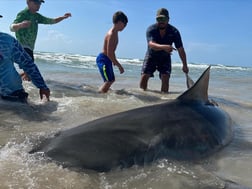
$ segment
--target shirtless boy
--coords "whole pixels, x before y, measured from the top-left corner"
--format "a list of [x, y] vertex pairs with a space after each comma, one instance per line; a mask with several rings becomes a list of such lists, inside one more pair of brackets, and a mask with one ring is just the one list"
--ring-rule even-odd
[[123, 12], [119, 11], [117, 11], [113, 16], [113, 25], [111, 29], [109, 30], [105, 36], [104, 41], [103, 49], [101, 53], [97, 56], [96, 62], [99, 69], [101, 75], [104, 81], [104, 84], [100, 87], [99, 92], [104, 93], [108, 91], [115, 80], [115, 78], [113, 68], [112, 64], [113, 65], [117, 66], [121, 74], [124, 73], [124, 69], [117, 59], [115, 53], [116, 48], [118, 44], [118, 32], [122, 31], [126, 26], [128, 22], [128, 18], [127, 17]]

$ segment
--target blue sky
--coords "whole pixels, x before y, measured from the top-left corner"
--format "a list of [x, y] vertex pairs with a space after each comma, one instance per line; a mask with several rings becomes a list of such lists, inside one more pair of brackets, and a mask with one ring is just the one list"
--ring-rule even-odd
[[[72, 17], [55, 25], [40, 25], [35, 51], [57, 52], [70, 53], [95, 56], [101, 51], [103, 42], [104, 35], [112, 25], [112, 14], [118, 10], [124, 11], [130, 21], [124, 31], [120, 32], [119, 37], [119, 42], [116, 53], [117, 57], [122, 58], [136, 58], [143, 59], [147, 47], [145, 34], [148, 26], [155, 22], [155, 17], [157, 9], [164, 7], [168, 9], [170, 13], [170, 23], [179, 29], [187, 55], [188, 62], [210, 64], [221, 64], [226, 65], [252, 67], [252, 1], [250, 0], [105, 0], [45, 0], [45, 4], [42, 4], [39, 13], [49, 17], [57, 17], [62, 15], [67, 12], [72, 12]], [[0, 0], [0, 14], [4, 16], [0, 21], [0, 31], [14, 34], [9, 31], [9, 27], [18, 12], [26, 7], [26, 0]], [[181, 61], [175, 51], [172, 56], [172, 61]]]

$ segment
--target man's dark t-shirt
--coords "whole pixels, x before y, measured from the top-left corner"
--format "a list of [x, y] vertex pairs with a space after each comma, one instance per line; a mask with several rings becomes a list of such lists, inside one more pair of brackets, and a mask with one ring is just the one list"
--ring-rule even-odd
[[[165, 36], [161, 37], [160, 34], [157, 24], [150, 25], [146, 32], [147, 44], [151, 41], [155, 42], [159, 44], [172, 45], [174, 42], [175, 47], [178, 48], [182, 47], [183, 45], [179, 31], [173, 26], [169, 24], [167, 25], [166, 32]], [[152, 49], [148, 46], [146, 56], [159, 56], [157, 57], [164, 56], [170, 56], [170, 54], [164, 51], [156, 51]]]

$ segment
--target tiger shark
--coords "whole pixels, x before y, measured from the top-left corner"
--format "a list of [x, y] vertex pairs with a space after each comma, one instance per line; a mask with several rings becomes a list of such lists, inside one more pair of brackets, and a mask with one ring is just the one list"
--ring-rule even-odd
[[208, 96], [208, 90], [210, 69], [210, 65], [195, 83], [183, 93], [175, 99], [167, 102], [134, 109], [118, 113], [85, 123], [77, 127], [62, 131], [54, 136], [47, 139], [30, 152], [42, 152], [51, 159], [61, 164], [66, 167], [89, 169], [101, 172], [109, 171], [115, 168], [126, 168], [135, 165], [144, 165], [163, 158], [169, 158], [179, 160], [197, 160], [208, 156], [219, 150], [230, 142], [233, 137], [233, 122], [229, 115], [219, 107], [209, 101]]

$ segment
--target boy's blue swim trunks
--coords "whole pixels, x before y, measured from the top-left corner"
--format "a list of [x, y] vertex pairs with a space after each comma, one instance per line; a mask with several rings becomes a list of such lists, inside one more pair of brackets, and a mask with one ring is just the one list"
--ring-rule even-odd
[[97, 56], [96, 61], [97, 65], [99, 69], [101, 75], [105, 83], [106, 82], [113, 82], [115, 79], [114, 73], [113, 71], [112, 62], [105, 54], [101, 53]]

